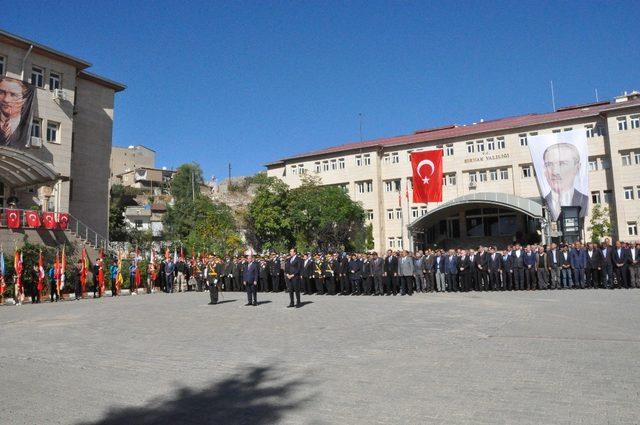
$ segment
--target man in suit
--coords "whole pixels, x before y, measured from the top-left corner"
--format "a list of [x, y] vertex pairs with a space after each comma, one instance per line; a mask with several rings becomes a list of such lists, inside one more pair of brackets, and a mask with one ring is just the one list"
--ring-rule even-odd
[[472, 271], [472, 263], [468, 255], [466, 250], [461, 250], [458, 258], [457, 265], [459, 277], [459, 285], [460, 291], [465, 292], [470, 291], [470, 274]]
[[447, 254], [445, 258], [446, 284], [448, 292], [457, 292], [459, 288], [458, 287], [458, 269], [457, 265], [458, 261], [453, 249], [450, 249]]
[[524, 266], [525, 281], [525, 285], [523, 289], [528, 290], [534, 290], [536, 286], [535, 277], [536, 279], [536, 257], [535, 253], [530, 245], [526, 247], [523, 260]]
[[419, 250], [416, 255], [413, 259], [414, 265], [414, 271], [413, 275], [415, 284], [415, 288], [416, 292], [421, 292], [426, 291], [425, 274], [425, 269], [423, 251]]
[[362, 287], [364, 295], [371, 295], [372, 291], [373, 283], [372, 269], [371, 260], [371, 254], [363, 254], [361, 258], [362, 268]]
[[545, 197], [545, 202], [548, 207], [553, 220], [557, 221], [561, 212], [561, 206], [577, 206], [581, 207], [580, 216], [586, 215], [589, 200], [587, 195], [580, 192], [576, 186], [576, 179], [579, 174], [581, 166], [580, 154], [578, 150], [574, 145], [567, 143], [557, 143], [550, 146], [545, 150], [543, 155], [544, 167], [544, 176], [548, 184], [551, 189]]
[[571, 262], [573, 271], [574, 283], [576, 288], [584, 289], [586, 281], [585, 270], [587, 263], [587, 255], [580, 242], [576, 242], [574, 247], [571, 251]]
[[329, 254], [325, 259], [323, 263], [323, 268], [324, 278], [326, 286], [326, 290], [328, 295], [335, 295], [336, 291], [335, 276], [335, 272], [338, 265], [337, 254]]
[[551, 243], [551, 244], [547, 253], [547, 262], [549, 274], [550, 289], [560, 289], [560, 254], [555, 243]]
[[174, 286], [175, 270], [175, 265], [171, 258], [166, 263], [164, 269], [165, 274], [166, 278], [166, 292], [169, 293], [173, 293], [174, 291], [173, 284]]
[[513, 251], [511, 255], [511, 267], [513, 271], [513, 285], [515, 290], [524, 290], [524, 253], [520, 245], [516, 244]]
[[561, 248], [560, 259], [560, 274], [562, 286], [563, 289], [569, 289], [573, 287], [572, 268], [571, 262], [571, 258], [568, 245], [564, 244]]
[[617, 285], [620, 287], [629, 288], [629, 283], [627, 275], [628, 274], [628, 270], [630, 254], [628, 249], [624, 247], [620, 241], [616, 241], [615, 248], [612, 253], [612, 257], [614, 269], [614, 274], [617, 281]]
[[629, 252], [629, 268], [630, 278], [629, 282], [631, 288], [640, 288], [640, 244], [634, 245], [636, 246], [630, 245]]
[[296, 302], [295, 307], [300, 307], [301, 305], [300, 289], [301, 283], [301, 277], [304, 265], [302, 259], [298, 256], [295, 248], [290, 249], [290, 257], [285, 264], [285, 276], [287, 279], [287, 290], [289, 293], [290, 299], [290, 303], [287, 307], [289, 308], [294, 307], [294, 293], [296, 298]]
[[28, 86], [21, 81], [8, 77], [0, 76], [0, 146], [7, 146], [17, 148], [25, 148], [30, 127], [29, 118], [31, 114], [31, 107], [33, 95], [33, 89]]
[[500, 280], [502, 265], [502, 259], [500, 254], [496, 252], [496, 247], [492, 246], [489, 249], [487, 264], [487, 270], [488, 268], [490, 287], [492, 291], [500, 290], [501, 286]]
[[280, 261], [274, 252], [270, 257], [268, 264], [270, 283], [270, 287], [272, 292], [278, 292], [280, 285]]
[[447, 290], [446, 279], [445, 261], [444, 250], [438, 250], [434, 257], [433, 268], [433, 272], [435, 277], [437, 292], [443, 292]]
[[350, 280], [348, 271], [349, 267], [349, 257], [344, 253], [343, 253], [340, 260], [340, 295], [347, 295], [351, 293], [350, 286]]
[[383, 276], [384, 272], [384, 260], [378, 256], [377, 252], [373, 252], [372, 255], [371, 266], [371, 270], [373, 279], [374, 287], [374, 295], [379, 296], [385, 295], [384, 294]]
[[397, 257], [393, 254], [392, 250], [388, 250], [387, 255], [384, 260], [384, 274], [386, 287], [386, 291], [387, 295], [396, 295], [398, 291], [398, 261]]
[[429, 249], [425, 254], [423, 263], [424, 265], [424, 276], [426, 288], [426, 292], [431, 292], [435, 291], [435, 275], [434, 268], [435, 256], [433, 251]]
[[614, 279], [613, 266], [613, 248], [610, 243], [610, 239], [606, 238], [603, 243], [601, 248], [601, 252], [603, 256], [604, 261], [603, 272], [603, 281], [606, 288], [612, 288]]
[[536, 255], [536, 274], [538, 286], [538, 289], [547, 290], [549, 283], [549, 277], [548, 256], [543, 246], [539, 246]]
[[478, 250], [474, 257], [474, 262], [473, 267], [475, 278], [475, 286], [476, 290], [489, 290], [489, 277], [487, 264], [488, 262], [488, 253], [483, 246], [479, 246]]
[[588, 286], [595, 289], [602, 285], [602, 271], [604, 264], [604, 257], [601, 251], [593, 243], [589, 242], [586, 249], [587, 256], [586, 260], [587, 260], [585, 271], [586, 275], [586, 282]]
[[353, 291], [351, 295], [361, 295], [362, 267], [362, 262], [358, 259], [356, 254], [352, 252], [348, 265], [348, 275], [351, 283], [352, 291]]
[[245, 270], [243, 274], [243, 285], [246, 291], [247, 295], [247, 302], [246, 306], [257, 306], [257, 290], [260, 271], [260, 267], [258, 263], [254, 260], [253, 255], [249, 254], [247, 257], [246, 266]]
[[404, 294], [412, 295], [413, 290], [414, 263], [413, 259], [406, 250], [401, 251], [401, 256], [398, 262], [398, 273], [400, 281], [400, 287], [401, 295], [406, 295]]
[[303, 286], [302, 291], [303, 289], [303, 295], [310, 295], [312, 291], [311, 284], [311, 280], [314, 274], [315, 264], [312, 257], [310, 253], [308, 253], [303, 256], [303, 269], [302, 278]]
[[502, 284], [503, 286], [503, 290], [507, 290], [510, 291], [514, 289], [514, 285], [512, 252], [511, 245], [502, 254], [502, 276], [503, 280]]

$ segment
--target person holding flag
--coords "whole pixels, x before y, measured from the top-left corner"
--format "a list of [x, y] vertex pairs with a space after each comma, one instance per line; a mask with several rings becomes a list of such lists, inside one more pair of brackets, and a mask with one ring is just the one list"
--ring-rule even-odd
[[101, 297], [105, 292], [105, 286], [104, 263], [104, 254], [102, 248], [101, 248], [99, 252], [98, 267], [98, 276], [99, 292], [98, 296]]
[[53, 281], [55, 285], [55, 288], [52, 287], [52, 290], [55, 290], [56, 296], [59, 301], [60, 299], [60, 288], [61, 268], [59, 252], [56, 252], [56, 255], [54, 267], [54, 277]]
[[23, 261], [22, 252], [16, 248], [14, 258], [14, 271], [15, 269], [14, 278], [14, 299], [17, 305], [22, 305], [24, 298], [24, 291], [22, 278], [23, 268]]
[[122, 264], [121, 261], [121, 255], [122, 254], [118, 253], [118, 261], [114, 260], [110, 268], [110, 279], [112, 284], [111, 289], [112, 287], [112, 297], [119, 295], [121, 286], [123, 281], [121, 273]]
[[59, 288], [59, 295], [61, 292], [64, 288], [66, 281], [66, 275], [67, 261], [65, 249], [65, 245], [63, 245], [62, 253], [61, 258], [60, 266], [59, 283], [60, 281]]
[[157, 277], [157, 269], [155, 257], [155, 253], [152, 248], [151, 252], [149, 264], [148, 263], [147, 286], [147, 294], [151, 294], [153, 290], [154, 283]]

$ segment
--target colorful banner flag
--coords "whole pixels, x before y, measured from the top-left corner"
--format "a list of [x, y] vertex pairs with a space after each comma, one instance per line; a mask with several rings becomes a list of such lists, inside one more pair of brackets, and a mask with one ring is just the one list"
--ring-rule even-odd
[[62, 253], [61, 258], [60, 283], [61, 281], [60, 287], [61, 291], [64, 288], [66, 280], [65, 272], [66, 272], [67, 261], [65, 249], [65, 246], [63, 245]]
[[6, 146], [21, 149], [27, 149], [30, 145], [30, 129], [32, 117], [32, 107], [36, 91], [34, 85], [20, 80], [0, 75], [0, 91], [4, 93], [2, 110], [3, 120], [7, 125], [0, 125], [0, 146]]
[[440, 150], [423, 151], [411, 152], [411, 160], [413, 175], [413, 203], [442, 202], [442, 185], [443, 167], [442, 160], [444, 151]]
[[2, 249], [0, 249], [0, 297], [1, 299], [6, 289], [5, 276], [6, 270], [4, 253]]
[[80, 281], [82, 289], [82, 293], [86, 292], [87, 274], [88, 274], [89, 264], [88, 256], [87, 254], [86, 247], [83, 247], [81, 261], [81, 267], [82, 267], [80, 275]]
[[22, 252], [16, 249], [14, 259], [14, 268], [15, 272], [16, 280], [15, 284], [17, 289], [18, 294], [22, 294], [23, 290], [22, 283], [23, 260]]
[[43, 258], [42, 251], [39, 252], [38, 267], [38, 272], [37, 277], [38, 275], [37, 289], [40, 294], [40, 296], [44, 288], [45, 271], [44, 270], [44, 262]]

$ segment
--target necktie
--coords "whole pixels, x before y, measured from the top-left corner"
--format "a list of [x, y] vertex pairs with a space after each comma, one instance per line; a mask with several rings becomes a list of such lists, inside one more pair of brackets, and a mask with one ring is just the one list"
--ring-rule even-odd
[[7, 119], [1, 124], [0, 128], [5, 138], [8, 138], [11, 134], [11, 128], [9, 119]]

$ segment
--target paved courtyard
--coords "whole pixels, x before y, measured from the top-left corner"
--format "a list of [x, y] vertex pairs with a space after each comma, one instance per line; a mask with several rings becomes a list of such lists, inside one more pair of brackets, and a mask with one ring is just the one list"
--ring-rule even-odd
[[286, 309], [286, 294], [259, 294], [260, 307], [244, 307], [245, 297], [239, 293], [224, 294], [222, 305], [208, 306], [208, 295], [201, 293], [147, 295], [0, 308], [1, 424], [420, 424], [636, 424], [640, 422], [640, 290], [435, 294], [406, 297], [344, 297], [310, 296], [303, 299], [310, 302], [299, 309]]

